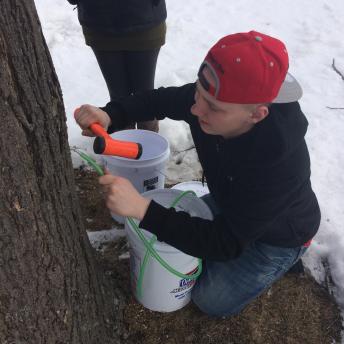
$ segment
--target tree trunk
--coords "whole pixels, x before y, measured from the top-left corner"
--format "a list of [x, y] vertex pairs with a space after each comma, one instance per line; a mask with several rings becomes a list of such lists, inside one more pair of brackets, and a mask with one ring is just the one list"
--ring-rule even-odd
[[115, 343], [119, 341], [119, 303], [111, 287], [103, 285], [103, 276], [97, 267], [83, 224], [75, 188], [73, 172], [67, 136], [66, 120], [61, 91], [51, 58], [44, 40], [33, 0], [0, 0], [0, 177], [0, 344], [21, 343], [33, 344], [46, 343]]

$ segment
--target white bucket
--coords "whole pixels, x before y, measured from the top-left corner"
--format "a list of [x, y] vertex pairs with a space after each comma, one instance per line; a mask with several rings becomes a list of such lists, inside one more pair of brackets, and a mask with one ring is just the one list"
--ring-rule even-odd
[[198, 181], [189, 181], [185, 182], [179, 183], [173, 186], [172, 189], [175, 189], [184, 191], [191, 190], [195, 192], [198, 197], [201, 197], [209, 193], [209, 189], [208, 188], [207, 183], [203, 183]]
[[[191, 292], [192, 288], [195, 283], [194, 279], [181, 278], [169, 271], [158, 262], [154, 257], [150, 256], [145, 267], [141, 288], [141, 295], [139, 295], [137, 286], [142, 265], [147, 249], [127, 219], [126, 220], [125, 227], [128, 237], [130, 249], [130, 260], [131, 282], [132, 290], [137, 300], [145, 307], [151, 310], [163, 312], [171, 312], [181, 308], [188, 304], [191, 299]], [[157, 241], [152, 245], [158, 255], [171, 267], [181, 273], [190, 275], [196, 272], [199, 264], [198, 258], [190, 256], [163, 242]], [[192, 216], [196, 216], [208, 219], [212, 219], [212, 214], [207, 205], [201, 200], [195, 196], [188, 194], [181, 198], [176, 207], [176, 211], [181, 210], [188, 212]], [[142, 195], [153, 200], [168, 208], [183, 191], [168, 189], [148, 191]], [[148, 231], [140, 229], [149, 242], [154, 235]], [[176, 231], [180, 230], [176, 227]]]
[[[120, 140], [136, 142], [142, 144], [142, 156], [137, 160], [114, 156], [103, 156], [104, 165], [108, 168], [111, 174], [121, 176], [129, 179], [136, 189], [141, 193], [151, 190], [164, 188], [166, 164], [170, 154], [169, 143], [163, 136], [151, 131], [136, 129], [117, 131], [111, 135], [112, 138]], [[112, 214], [113, 218], [120, 223], [124, 223], [124, 218], [120, 216]]]

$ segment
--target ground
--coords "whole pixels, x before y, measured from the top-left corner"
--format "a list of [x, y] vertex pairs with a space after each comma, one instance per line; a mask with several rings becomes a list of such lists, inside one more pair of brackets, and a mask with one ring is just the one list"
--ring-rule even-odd
[[[289, 274], [276, 283], [265, 293], [238, 315], [228, 319], [215, 319], [203, 314], [191, 303], [182, 309], [171, 313], [160, 313], [147, 310], [134, 299], [130, 290], [129, 271], [129, 259], [118, 258], [129, 250], [125, 238], [121, 238], [114, 242], [109, 243], [95, 253], [106, 274], [111, 277], [122, 290], [125, 300], [123, 323], [123, 342], [130, 344], [156, 344], [160, 343], [169, 344], [233, 344], [274, 344], [279, 343], [298, 344], [302, 343], [323, 344], [340, 343], [340, 333], [342, 329], [342, 320], [337, 306], [332, 297], [325, 288], [317, 284], [309, 274]], [[82, 212], [87, 230], [92, 231], [110, 229], [118, 225], [111, 217], [105, 206], [102, 194], [98, 186], [96, 173], [78, 168], [75, 172], [75, 178]]]

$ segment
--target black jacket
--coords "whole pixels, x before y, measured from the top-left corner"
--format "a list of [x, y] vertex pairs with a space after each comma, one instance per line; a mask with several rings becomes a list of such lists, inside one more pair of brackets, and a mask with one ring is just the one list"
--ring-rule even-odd
[[149, 29], [163, 22], [167, 16], [165, 0], [67, 0], [72, 4], [76, 4], [78, 7], [78, 17], [81, 25], [97, 32], [107, 34], [120, 34], [132, 32], [136, 32]]
[[237, 257], [249, 243], [257, 240], [272, 245], [284, 247], [299, 247], [312, 238], [318, 230], [320, 219], [320, 211], [316, 197], [312, 190], [310, 180], [310, 158], [304, 138], [308, 124], [297, 102], [288, 104], [271, 104], [269, 115], [248, 132], [236, 138], [226, 140], [221, 137], [204, 133], [199, 126], [197, 118], [189, 112], [194, 100], [195, 84], [189, 84], [181, 87], [162, 88], [123, 98], [120, 102], [109, 103], [105, 108], [114, 123], [113, 130], [123, 127], [127, 117], [138, 122], [154, 118], [163, 119], [165, 116], [176, 120], [184, 120], [189, 123], [196, 149], [211, 193], [222, 213], [212, 221], [191, 217], [188, 214], [165, 208], [152, 201], [144, 218], [141, 222], [141, 227], [155, 233], [160, 241], [164, 241], [193, 256], [215, 260], [224, 260]]

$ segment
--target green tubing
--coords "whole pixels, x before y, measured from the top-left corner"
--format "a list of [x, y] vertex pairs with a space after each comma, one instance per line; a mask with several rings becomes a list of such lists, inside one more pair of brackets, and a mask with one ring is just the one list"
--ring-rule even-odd
[[188, 190], [189, 191], [185, 191], [180, 194], [173, 202], [170, 207], [175, 207], [177, 205], [181, 198], [182, 198], [188, 194], [191, 194], [197, 197], [196, 193], [194, 191]]
[[[142, 287], [143, 279], [145, 271], [150, 255], [149, 251], [147, 250], [142, 264], [141, 265], [138, 279], [137, 286], [137, 293], [139, 298], [143, 297], [142, 296]], [[154, 243], [157, 241], [157, 237], [155, 236], [153, 236], [148, 244], [153, 248]]]
[[[183, 279], [194, 279], [198, 278], [202, 271], [202, 260], [198, 257], [198, 267], [197, 271], [193, 274], [189, 275], [184, 274], [178, 271], [173, 268], [164, 260], [160, 256], [153, 247], [154, 243], [157, 241], [157, 237], [154, 234], [150, 241], [147, 240], [141, 230], [132, 218], [128, 218], [129, 222], [141, 240], [144, 244], [147, 250], [142, 264], [140, 270], [137, 285], [137, 294], [141, 299], [142, 293], [142, 285], [144, 273], [150, 256], [154, 257], [164, 268], [173, 274]], [[93, 168], [100, 176], [104, 175], [102, 168], [97, 164], [95, 160], [75, 147], [70, 149], [75, 152]], [[175, 207], [181, 199], [188, 194], [196, 195], [192, 190], [183, 192], [172, 202], [171, 207]]]
[[[154, 243], [157, 241], [157, 237], [154, 234], [150, 241], [147, 240], [141, 230], [132, 218], [128, 218], [128, 221], [144, 244], [147, 250], [142, 264], [141, 265], [137, 285], [137, 294], [141, 299], [142, 293], [142, 286], [143, 278], [146, 266], [148, 262], [149, 256], [153, 257], [167, 270], [173, 274], [183, 279], [194, 279], [198, 278], [202, 271], [202, 260], [198, 258], [198, 267], [197, 271], [193, 274], [189, 275], [184, 274], [178, 271], [173, 268], [164, 260], [160, 256], [153, 247]], [[182, 197], [188, 194], [192, 194], [196, 196], [196, 194], [192, 191], [185, 191], [180, 194], [172, 203], [171, 207], [175, 207]]]
[[104, 174], [103, 170], [102, 169], [96, 162], [96, 161], [85, 153], [76, 148], [71, 148], [71, 150], [78, 154], [81, 158], [87, 162], [89, 166], [90, 166], [99, 174], [97, 175], [103, 176]]

